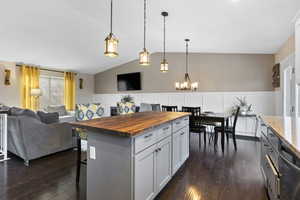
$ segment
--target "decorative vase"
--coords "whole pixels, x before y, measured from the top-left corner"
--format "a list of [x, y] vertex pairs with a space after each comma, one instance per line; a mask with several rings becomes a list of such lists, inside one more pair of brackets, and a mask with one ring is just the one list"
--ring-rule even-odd
[[240, 114], [242, 115], [246, 115], [248, 112], [248, 106], [243, 106], [241, 107], [240, 108]]

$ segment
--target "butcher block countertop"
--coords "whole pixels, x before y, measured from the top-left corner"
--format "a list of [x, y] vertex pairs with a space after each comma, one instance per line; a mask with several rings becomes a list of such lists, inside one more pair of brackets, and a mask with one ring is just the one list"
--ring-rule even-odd
[[105, 117], [86, 121], [78, 122], [71, 123], [72, 126], [89, 129], [93, 129], [93, 130], [97, 129], [102, 130], [113, 132], [118, 134], [131, 137], [139, 134], [146, 130], [160, 125], [186, 116], [190, 116], [190, 113], [180, 112], [141, 112], [137, 113], [110, 117]]
[[263, 116], [261, 117], [265, 124], [270, 127], [273, 131], [285, 144], [289, 146], [292, 151], [300, 158], [300, 144], [298, 139], [297, 138], [297, 134], [295, 128], [293, 128], [291, 118], [289, 117], [283, 118], [285, 117], [275, 116]]

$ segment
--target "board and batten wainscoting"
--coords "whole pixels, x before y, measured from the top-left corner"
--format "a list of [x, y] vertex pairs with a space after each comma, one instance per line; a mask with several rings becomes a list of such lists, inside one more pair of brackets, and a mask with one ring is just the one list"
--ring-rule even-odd
[[[276, 115], [277, 111], [278, 103], [276, 99], [276, 92], [270, 91], [259, 91], [255, 92], [185, 92], [163, 93], [126, 93], [104, 94], [98, 94], [94, 95], [93, 101], [103, 104], [105, 111], [105, 116], [110, 116], [110, 106], [116, 106], [117, 102], [119, 102], [122, 96], [130, 94], [134, 99], [136, 105], [140, 105], [140, 103], [157, 103], [163, 105], [177, 105], [181, 110], [181, 106], [201, 106], [202, 111], [225, 112], [230, 110], [237, 102], [236, 97], [241, 97], [245, 96], [249, 104], [252, 104], [252, 109], [256, 114], [269, 115]], [[255, 136], [256, 125], [256, 119], [252, 118], [240, 117], [237, 124], [237, 135], [250, 136]], [[259, 130], [257, 134], [258, 138], [260, 135]]]

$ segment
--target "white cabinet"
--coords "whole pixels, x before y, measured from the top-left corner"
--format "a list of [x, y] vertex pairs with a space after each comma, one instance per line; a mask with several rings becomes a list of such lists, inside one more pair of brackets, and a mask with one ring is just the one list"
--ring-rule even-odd
[[156, 194], [165, 186], [172, 177], [171, 168], [172, 153], [171, 137], [168, 137], [160, 142], [141, 152], [135, 156], [135, 200], [148, 200], [153, 199]]
[[189, 128], [187, 125], [186, 127], [182, 129], [181, 137], [181, 141], [182, 157], [182, 164], [186, 161], [189, 156]]
[[189, 156], [189, 131], [188, 122], [189, 118], [185, 117], [185, 118], [178, 119], [172, 122], [150, 130], [135, 138], [134, 149], [134, 200], [152, 200], [165, 186], [170, 180], [175, 172], [179, 169]]
[[189, 156], [189, 127], [187, 126], [179, 130], [175, 133], [173, 135], [173, 139], [172, 143], [173, 147], [173, 167], [172, 174], [175, 174], [177, 171], [186, 160]]
[[171, 178], [172, 174], [171, 164], [172, 166], [172, 146], [171, 137], [169, 137], [157, 144], [156, 164], [156, 184], [157, 192], [161, 191], [163, 188], [168, 182]]
[[172, 157], [172, 164], [173, 168], [172, 170], [172, 174], [175, 174], [178, 169], [180, 168], [181, 164], [181, 133], [182, 132], [178, 131], [177, 132], [173, 134], [172, 143], [173, 154]]
[[135, 182], [134, 180], [135, 186], [135, 200], [149, 200], [154, 198], [156, 189], [155, 177], [156, 171], [156, 146], [154, 145], [135, 156]]

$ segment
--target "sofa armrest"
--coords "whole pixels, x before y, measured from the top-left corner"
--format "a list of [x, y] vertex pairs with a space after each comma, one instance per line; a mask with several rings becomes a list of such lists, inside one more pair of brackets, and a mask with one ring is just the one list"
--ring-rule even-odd
[[67, 115], [65, 116], [59, 116], [59, 123], [62, 123], [75, 122], [76, 120], [74, 115]]

